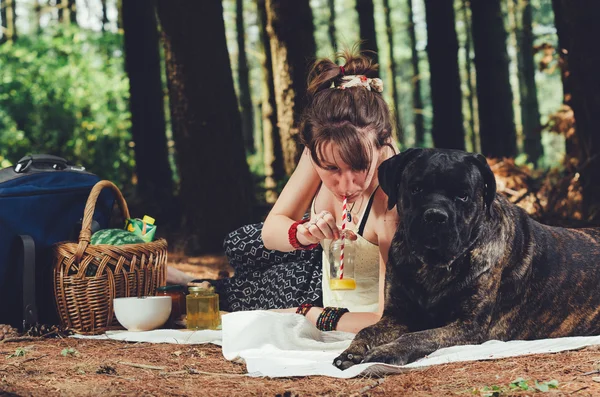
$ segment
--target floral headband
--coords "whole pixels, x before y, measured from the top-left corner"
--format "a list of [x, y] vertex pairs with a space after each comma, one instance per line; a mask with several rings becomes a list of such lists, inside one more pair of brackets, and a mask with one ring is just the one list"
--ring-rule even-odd
[[370, 91], [372, 90], [379, 93], [383, 92], [383, 81], [379, 78], [369, 78], [364, 75], [348, 75], [341, 78], [342, 82], [335, 88], [340, 89], [344, 89], [352, 87], [363, 87]]

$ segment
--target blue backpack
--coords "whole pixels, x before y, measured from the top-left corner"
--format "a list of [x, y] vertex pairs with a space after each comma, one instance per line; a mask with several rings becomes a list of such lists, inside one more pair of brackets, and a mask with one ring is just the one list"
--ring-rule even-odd
[[[55, 324], [58, 319], [55, 308], [52, 285], [52, 266], [53, 262], [52, 245], [58, 242], [77, 239], [80, 230], [85, 204], [92, 187], [99, 181], [99, 177], [86, 171], [83, 167], [70, 165], [64, 158], [48, 155], [31, 155], [23, 158], [13, 167], [0, 169], [0, 300], [0, 323], [9, 324], [24, 329], [39, 322], [43, 324]], [[114, 199], [108, 190], [101, 194], [96, 206], [93, 229], [107, 228]]]

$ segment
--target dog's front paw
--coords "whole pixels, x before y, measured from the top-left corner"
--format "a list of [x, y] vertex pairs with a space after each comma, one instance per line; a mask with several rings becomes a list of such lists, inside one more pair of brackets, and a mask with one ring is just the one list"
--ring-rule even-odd
[[334, 359], [333, 364], [338, 368], [344, 370], [354, 365], [362, 362], [368, 350], [368, 346], [364, 343], [354, 343], [354, 341], [348, 349], [347, 349], [340, 355]]
[[365, 356], [363, 362], [369, 362], [373, 363], [376, 362], [389, 364], [394, 365], [403, 365], [409, 362], [409, 354], [405, 352], [401, 345], [394, 342], [393, 342], [377, 347], [369, 351]]

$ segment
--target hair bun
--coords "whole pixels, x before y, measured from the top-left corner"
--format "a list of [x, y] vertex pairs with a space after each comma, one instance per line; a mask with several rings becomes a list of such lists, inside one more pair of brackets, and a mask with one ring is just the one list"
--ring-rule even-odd
[[[359, 52], [357, 45], [351, 49], [344, 50], [336, 54], [335, 60], [324, 58], [316, 61], [309, 73], [308, 80], [308, 87], [307, 91], [309, 96], [312, 97], [319, 92], [332, 86], [339, 86], [342, 81], [342, 76], [355, 75], [364, 75], [368, 77], [376, 77], [378, 66], [375, 62], [363, 52]], [[344, 61], [340, 67], [335, 61], [340, 59]]]

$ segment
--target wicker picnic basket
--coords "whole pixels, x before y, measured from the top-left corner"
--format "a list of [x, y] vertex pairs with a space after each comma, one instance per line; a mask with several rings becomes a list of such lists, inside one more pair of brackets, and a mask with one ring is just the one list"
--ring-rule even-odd
[[77, 333], [86, 334], [98, 334], [108, 330], [121, 328], [113, 313], [113, 298], [155, 295], [156, 288], [166, 283], [167, 243], [163, 238], [147, 243], [120, 245], [90, 245], [92, 219], [97, 199], [103, 188], [113, 189], [122, 214], [125, 219], [129, 218], [128, 207], [119, 189], [110, 181], [100, 181], [92, 188], [85, 207], [82, 228], [78, 242], [67, 242], [57, 243], [54, 247], [54, 261], [53, 274], [55, 302], [62, 326]]

